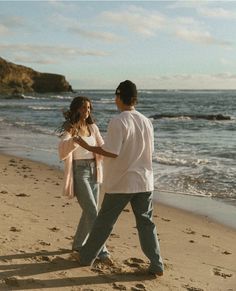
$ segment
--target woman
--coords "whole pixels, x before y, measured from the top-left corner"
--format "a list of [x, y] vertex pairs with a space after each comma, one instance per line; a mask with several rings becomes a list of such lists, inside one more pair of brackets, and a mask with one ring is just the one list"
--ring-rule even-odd
[[[90, 100], [86, 97], [78, 96], [73, 99], [70, 105], [70, 109], [64, 113], [65, 121], [61, 127], [62, 135], [59, 145], [59, 158], [64, 161], [64, 194], [70, 198], [76, 196], [79, 204], [82, 209], [82, 214], [77, 228], [71, 250], [78, 251], [86, 241], [93, 224], [97, 216], [99, 189], [99, 185], [102, 181], [102, 157], [86, 150], [77, 144], [74, 139], [81, 135], [90, 145], [99, 146], [103, 145], [103, 139], [97, 126], [94, 122], [91, 116], [92, 105]], [[104, 246], [99, 255], [101, 259], [107, 258], [109, 254], [106, 248]]]

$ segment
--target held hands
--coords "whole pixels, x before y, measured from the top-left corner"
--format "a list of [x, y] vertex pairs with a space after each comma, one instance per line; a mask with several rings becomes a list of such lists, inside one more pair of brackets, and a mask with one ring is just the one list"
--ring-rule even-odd
[[87, 142], [85, 142], [80, 136], [78, 137], [74, 137], [73, 140], [75, 142], [81, 146], [82, 147], [88, 150], [89, 150], [89, 144], [88, 146]]
[[97, 146], [91, 146], [79, 136], [77, 137], [73, 137], [73, 141], [80, 145], [82, 147], [91, 152], [108, 157], [115, 158], [119, 155], [108, 152], [104, 151], [101, 147]]

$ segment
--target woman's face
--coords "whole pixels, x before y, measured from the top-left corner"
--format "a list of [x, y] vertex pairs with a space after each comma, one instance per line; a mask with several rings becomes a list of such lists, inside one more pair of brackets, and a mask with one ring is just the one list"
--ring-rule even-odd
[[81, 120], [85, 120], [89, 117], [91, 109], [90, 102], [86, 101], [85, 101], [83, 105], [81, 105], [83, 106], [79, 108], [78, 111], [80, 114], [80, 118]]

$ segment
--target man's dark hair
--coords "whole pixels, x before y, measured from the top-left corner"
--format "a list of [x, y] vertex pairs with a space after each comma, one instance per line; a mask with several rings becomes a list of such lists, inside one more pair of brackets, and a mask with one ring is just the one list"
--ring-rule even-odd
[[121, 82], [117, 88], [115, 94], [119, 96], [123, 103], [127, 105], [134, 105], [136, 104], [138, 100], [137, 99], [137, 89], [135, 84], [129, 80], [128, 80]]

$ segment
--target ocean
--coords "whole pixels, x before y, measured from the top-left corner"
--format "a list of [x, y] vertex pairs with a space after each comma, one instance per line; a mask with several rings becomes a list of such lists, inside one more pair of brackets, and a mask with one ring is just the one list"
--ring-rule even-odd
[[[189, 196], [205, 197], [236, 206], [236, 91], [224, 90], [204, 90], [200, 91], [188, 90], [139, 90], [139, 103], [135, 108], [152, 120], [155, 136], [155, 152], [153, 158], [153, 162], [155, 178], [155, 190], [164, 193], [178, 193]], [[118, 113], [114, 101], [114, 90], [77, 90], [73, 93], [53, 94], [43, 94], [23, 95], [24, 99], [4, 99], [4, 95], [0, 97], [0, 148], [1, 152], [29, 158], [62, 168], [63, 164], [58, 160], [57, 147], [59, 140], [57, 130], [63, 121], [62, 111], [68, 108], [72, 98], [78, 95], [88, 96], [93, 102], [93, 116], [104, 137], [108, 123], [112, 116]]]

